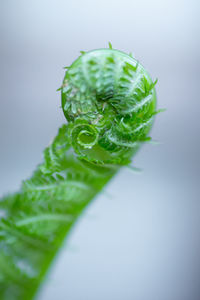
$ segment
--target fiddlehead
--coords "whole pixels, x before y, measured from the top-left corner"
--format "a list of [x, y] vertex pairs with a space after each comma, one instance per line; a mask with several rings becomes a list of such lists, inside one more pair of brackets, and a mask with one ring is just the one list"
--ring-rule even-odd
[[111, 49], [101, 49], [82, 54], [67, 70], [61, 88], [62, 108], [68, 122], [59, 129], [58, 134], [50, 145], [44, 150], [44, 162], [40, 164], [30, 179], [24, 181], [19, 192], [1, 199], [0, 206], [4, 211], [5, 215], [0, 221], [0, 300], [25, 300], [32, 299], [58, 249], [61, 245], [65, 236], [83, 209], [108, 182], [121, 166], [128, 164], [141, 143], [149, 139], [148, 134], [154, 118], [156, 104], [155, 85], [146, 71], [136, 60], [122, 52], [115, 50]]
[[128, 55], [119, 51], [111, 49], [101, 49], [85, 53], [78, 58], [66, 72], [61, 90], [62, 94], [62, 107], [67, 120], [69, 121], [71, 142], [77, 154], [81, 157], [99, 164], [109, 163], [126, 164], [137, 148], [140, 142], [145, 141], [153, 120], [153, 116], [155, 112], [156, 100], [154, 85], [150, 77], [143, 67], [134, 59]]

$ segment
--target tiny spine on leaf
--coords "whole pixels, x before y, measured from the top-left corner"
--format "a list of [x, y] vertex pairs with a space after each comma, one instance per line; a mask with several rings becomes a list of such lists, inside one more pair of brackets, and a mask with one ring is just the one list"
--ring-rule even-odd
[[82, 51], [80, 57], [67, 67], [63, 82], [60, 88], [61, 94], [62, 108], [67, 121], [59, 130], [57, 135], [49, 146], [45, 149], [43, 162], [38, 166], [31, 177], [23, 182], [19, 191], [14, 194], [3, 197], [0, 201], [0, 209], [5, 213], [0, 220], [0, 300], [28, 300], [34, 298], [52, 261], [62, 244], [70, 229], [86, 206], [106, 185], [122, 166], [129, 165], [133, 156], [139, 148], [141, 144], [150, 140], [149, 134], [156, 112], [156, 98], [155, 85], [148, 73], [140, 63], [130, 55], [114, 49], [109, 42], [109, 49], [99, 49], [87, 52]]

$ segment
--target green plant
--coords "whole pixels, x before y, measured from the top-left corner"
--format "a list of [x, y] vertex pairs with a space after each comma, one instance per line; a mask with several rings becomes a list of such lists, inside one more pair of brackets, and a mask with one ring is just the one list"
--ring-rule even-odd
[[38, 166], [31, 178], [23, 182], [20, 191], [1, 199], [0, 206], [5, 215], [0, 221], [0, 299], [10, 300], [14, 299], [27, 300], [33, 298], [52, 260], [61, 246], [64, 239], [79, 215], [86, 206], [104, 187], [120, 168], [129, 164], [132, 157], [142, 143], [151, 140], [147, 135], [151, 127], [156, 111], [156, 102], [155, 85], [142, 65], [131, 56], [117, 50], [113, 50], [110, 44], [110, 49], [101, 49], [83, 53], [66, 71], [63, 83], [60, 89], [62, 97], [62, 106], [67, 122], [59, 130], [58, 134], [53, 141], [44, 151], [44, 162]]

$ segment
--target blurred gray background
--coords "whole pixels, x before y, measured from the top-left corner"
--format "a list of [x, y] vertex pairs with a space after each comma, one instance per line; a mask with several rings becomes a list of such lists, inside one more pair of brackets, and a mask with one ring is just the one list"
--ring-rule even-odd
[[108, 41], [112, 42], [114, 48], [127, 52], [131, 51], [149, 71], [153, 79], [159, 78], [157, 86], [158, 108], [167, 108], [167, 112], [157, 115], [152, 132], [153, 139], [161, 142], [160, 145], [145, 145], [134, 159], [132, 164], [143, 169], [143, 173], [135, 174], [124, 168], [108, 186], [105, 194], [101, 194], [88, 208], [77, 224], [53, 266], [38, 296], [38, 300], [122, 300], [200, 300], [200, 229], [199, 128], [200, 101], [199, 97], [200, 73], [200, 23], [199, 19], [200, 5], [199, 0], [152, 0], [130, 0], [116, 1], [75, 0], [71, 1], [57, 0], [1, 0], [0, 5], [0, 177], [0, 196], [19, 188], [21, 180], [27, 178], [42, 159], [42, 151], [56, 134], [58, 128], [65, 120], [60, 107], [60, 93], [55, 91], [61, 84], [64, 74], [62, 67], [70, 65], [79, 55], [79, 51], [107, 47]]

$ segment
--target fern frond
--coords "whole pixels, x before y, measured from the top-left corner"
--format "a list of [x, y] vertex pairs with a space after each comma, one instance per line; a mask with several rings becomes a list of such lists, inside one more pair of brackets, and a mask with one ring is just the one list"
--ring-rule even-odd
[[149, 75], [139, 62], [129, 55], [114, 49], [109, 42], [109, 49], [103, 49], [86, 52], [81, 51], [81, 55], [66, 71], [61, 89], [62, 101], [62, 108], [67, 121], [59, 130], [57, 135], [50, 145], [45, 149], [43, 161], [36, 169], [31, 177], [23, 182], [20, 189], [17, 193], [3, 197], [0, 201], [0, 208], [2, 212], [0, 220], [0, 300], [29, 300], [33, 298], [45, 275], [53, 259], [70, 229], [87, 204], [99, 193], [122, 166], [128, 166], [132, 157], [143, 142], [151, 140], [148, 136], [156, 112], [156, 105], [155, 82], [153, 83]]

